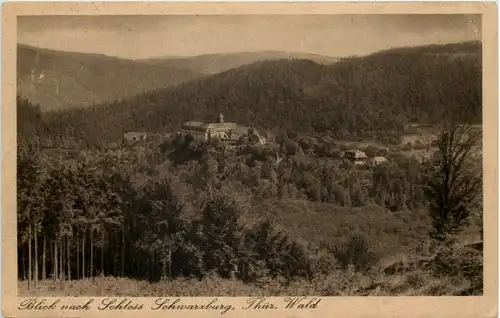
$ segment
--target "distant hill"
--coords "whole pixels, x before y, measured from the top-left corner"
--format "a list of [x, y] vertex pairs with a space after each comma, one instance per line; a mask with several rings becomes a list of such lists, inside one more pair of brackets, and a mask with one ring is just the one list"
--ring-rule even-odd
[[214, 120], [221, 111], [227, 120], [279, 131], [318, 133], [328, 133], [340, 138], [350, 135], [359, 136], [373, 136], [378, 133], [403, 130], [408, 123], [436, 123], [441, 121], [446, 113], [460, 114], [465, 119], [480, 123], [482, 111], [482, 77], [481, 44], [477, 42], [470, 43], [388, 50], [363, 57], [345, 58], [332, 65], [321, 65], [309, 60], [285, 60], [261, 61], [181, 84], [174, 88], [162, 89], [119, 102], [103, 104], [93, 108], [69, 110], [61, 113], [48, 113], [43, 117], [50, 132], [62, 138], [71, 127], [80, 140], [86, 140], [93, 144], [100, 140], [115, 141], [125, 130], [175, 131], [184, 120]]
[[56, 51], [23, 45], [18, 45], [17, 52], [17, 73], [18, 93], [32, 102], [40, 104], [42, 110], [62, 109], [81, 106], [88, 106], [93, 104], [122, 99], [144, 92], [177, 84], [200, 76], [200, 74], [184, 69], [180, 69], [164, 65], [156, 65], [139, 61], [116, 58], [103, 55]]
[[319, 64], [331, 64], [336, 62], [339, 58], [314, 54], [302, 53], [293, 53], [278, 51], [261, 51], [259, 52], [241, 52], [221, 54], [209, 54], [190, 57], [169, 57], [146, 60], [154, 64], [167, 65], [173, 67], [190, 70], [196, 73], [207, 74], [215, 74], [244, 65], [260, 61], [283, 59], [307, 59], [315, 62]]
[[272, 51], [202, 55], [191, 57], [170, 57], [142, 60], [129, 60], [97, 54], [91, 54], [71, 52], [64, 52], [39, 48], [26, 45], [18, 45], [17, 75], [18, 93], [27, 98], [35, 104], [40, 104], [43, 111], [83, 106], [124, 99], [140, 93], [175, 85], [204, 75], [217, 73], [257, 61], [300, 57], [327, 64], [335, 62], [335, 58], [312, 54], [291, 53]]

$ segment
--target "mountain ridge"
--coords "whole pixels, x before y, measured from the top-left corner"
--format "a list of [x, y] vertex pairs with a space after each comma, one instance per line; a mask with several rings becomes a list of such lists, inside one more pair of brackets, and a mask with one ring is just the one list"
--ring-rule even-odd
[[221, 54], [208, 54], [189, 57], [171, 57], [147, 59], [129, 59], [97, 53], [87, 53], [55, 50], [47, 48], [42, 48], [26, 44], [18, 44], [17, 79], [19, 93], [34, 103], [42, 105], [42, 110], [58, 110], [81, 106], [86, 107], [97, 104], [128, 98], [140, 93], [175, 86], [181, 83], [261, 60], [277, 59], [285, 57], [293, 58], [299, 56], [328, 60], [326, 56], [276, 51], [248, 52]]
[[339, 60], [339, 57], [334, 57], [312, 53], [289, 52], [273, 50], [264, 50], [262, 51], [250, 51], [223, 53], [215, 53], [205, 54], [183, 57], [175, 57], [153, 58], [144, 60], [156, 63], [168, 63], [184, 69], [188, 69], [192, 71], [204, 74], [216, 74], [230, 69], [260, 61], [266, 60], [287, 59], [308, 59], [320, 64], [332, 64]]

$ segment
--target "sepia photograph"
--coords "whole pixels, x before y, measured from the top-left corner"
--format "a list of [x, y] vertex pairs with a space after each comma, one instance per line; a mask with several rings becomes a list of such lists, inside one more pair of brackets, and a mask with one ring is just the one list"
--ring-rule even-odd
[[[102, 9], [100, 14], [19, 15], [13, 18], [11, 85], [12, 132], [8, 149], [3, 138], [2, 157], [10, 154], [11, 182], [2, 181], [4, 201], [8, 186], [12, 211], [3, 210], [3, 235], [4, 277], [8, 275], [21, 302], [15, 305], [18, 310], [52, 309], [66, 297], [104, 297], [98, 308], [129, 311], [144, 309], [134, 297], [155, 297], [145, 310], [201, 309], [186, 302], [192, 297], [215, 297], [201, 307], [224, 314], [234, 309], [224, 297], [249, 297], [241, 309], [318, 309], [329, 296], [455, 296], [483, 296], [485, 279], [484, 216], [488, 191], [490, 220], [497, 218], [496, 193], [486, 189], [483, 173], [495, 190], [497, 163], [483, 157], [483, 144], [494, 137], [490, 110], [489, 133], [484, 129], [486, 92], [497, 97], [485, 78], [485, 59], [484, 20], [481, 13], [411, 13], [247, 14], [107, 14]], [[79, 301], [80, 310], [98, 300]], [[7, 273], [6, 256], [16, 265]], [[488, 272], [497, 285], [497, 268]], [[282, 297], [278, 305], [267, 297]], [[497, 238], [490, 229], [488, 242]]]
[[50, 16], [18, 17], [17, 78], [17, 178], [18, 278], [20, 295], [117, 296], [233, 296], [318, 295], [322, 296], [481, 295], [483, 290], [482, 226], [482, 108], [481, 17], [477, 15], [401, 15], [243, 16]]

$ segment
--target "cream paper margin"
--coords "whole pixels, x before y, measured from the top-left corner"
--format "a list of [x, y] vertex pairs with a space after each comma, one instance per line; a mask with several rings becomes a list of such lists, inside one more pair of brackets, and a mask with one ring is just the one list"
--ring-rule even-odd
[[[95, 303], [104, 298], [96, 298], [92, 310], [84, 312], [41, 311], [17, 312], [17, 307], [23, 298], [17, 298], [16, 199], [16, 70], [17, 16], [26, 15], [168, 15], [288, 14], [482, 14], [483, 64], [483, 123], [484, 215], [484, 296], [477, 297], [323, 297], [316, 310], [240, 310], [246, 301], [246, 297], [219, 297], [218, 303], [231, 304], [237, 309], [224, 315], [231, 317], [266, 317], [270, 316], [285, 317], [406, 317], [496, 317], [498, 309], [498, 227], [498, 182], [497, 178], [498, 146], [498, 92], [497, 71], [498, 67], [497, 36], [497, 8], [494, 2], [438, 2], [334, 3], [276, 2], [270, 3], [202, 2], [109, 2], [105, 3], [79, 2], [20, 2], [3, 4], [2, 24], [2, 178], [2, 314], [6, 317], [22, 316], [37, 317], [59, 316], [88, 317], [96, 316], [125, 318], [145, 314], [150, 317], [181, 316], [187, 317], [221, 317], [219, 311], [152, 311], [147, 309], [149, 304], [153, 304], [155, 298], [133, 298], [134, 302], [147, 304], [142, 311], [98, 311]], [[183, 297], [183, 303], [206, 304], [213, 297], [201, 297], [193, 298]], [[84, 304], [90, 297], [60, 298], [63, 303]], [[269, 298], [276, 303], [281, 303], [283, 299]], [[47, 298], [49, 303], [57, 298]]]

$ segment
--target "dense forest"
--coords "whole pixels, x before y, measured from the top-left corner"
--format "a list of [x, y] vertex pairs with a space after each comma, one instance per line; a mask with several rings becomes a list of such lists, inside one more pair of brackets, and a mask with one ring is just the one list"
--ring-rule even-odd
[[[41, 279], [68, 280], [109, 276], [157, 281], [183, 277], [203, 278], [213, 276], [258, 285], [269, 280], [280, 279], [282, 284], [290, 284], [300, 279], [311, 282], [338, 271], [353, 270], [357, 273], [374, 273], [380, 260], [399, 252], [430, 257], [437, 247], [430, 238], [432, 223], [427, 211], [427, 201], [423, 191], [429, 176], [428, 166], [406, 157], [391, 157], [391, 164], [377, 167], [355, 168], [337, 159], [339, 148], [330, 140], [292, 135], [278, 136], [276, 145], [267, 146], [244, 144], [236, 148], [228, 148], [216, 141], [205, 143], [177, 137], [151, 141], [134, 147], [111, 150], [91, 150], [43, 149], [37, 138], [18, 138], [18, 278], [35, 283]], [[465, 259], [450, 252], [423, 267], [433, 279], [447, 277], [462, 284], [451, 293], [482, 293], [482, 254], [471, 249]], [[475, 207], [463, 224], [480, 224], [481, 210]], [[338, 295], [337, 287], [325, 287], [320, 292], [326, 295]], [[19, 107], [37, 109], [20, 99]], [[461, 272], [460, 266], [467, 266], [468, 272]], [[436, 294], [451, 292], [441, 288]], [[448, 273], [450, 263], [455, 269]]]
[[447, 45], [389, 50], [362, 57], [345, 58], [333, 65], [320, 65], [307, 60], [285, 60], [258, 62], [205, 78], [185, 83], [171, 89], [165, 89], [142, 94], [130, 99], [64, 111], [43, 113], [44, 124], [38, 136], [59, 141], [66, 140], [98, 148], [107, 143], [120, 141], [124, 131], [142, 131], [163, 133], [176, 131], [183, 121], [194, 120], [213, 121], [220, 112], [224, 113], [227, 120], [277, 132], [290, 131], [305, 133], [329, 134], [335, 137], [369, 136], [381, 138], [401, 130], [409, 123], [439, 123], [446, 113], [460, 113], [463, 117], [480, 123], [482, 114], [481, 43], [472, 42], [458, 45]]
[[[340, 161], [326, 157], [321, 161], [299, 155], [311, 146], [318, 155], [331, 156], [326, 148], [338, 149], [331, 142], [308, 139], [291, 139], [285, 136], [278, 146], [263, 147], [248, 145], [235, 149], [227, 149], [221, 144], [205, 144], [187, 140], [167, 139], [132, 148], [103, 151], [84, 150], [53, 153], [43, 151], [37, 139], [19, 139], [18, 181], [19, 201], [19, 240], [24, 254], [28, 254], [29, 237], [34, 238], [35, 264], [40, 263], [41, 278], [58, 270], [68, 277], [92, 276], [93, 265], [106, 274], [140, 277], [144, 275], [167, 275], [164, 271], [168, 267], [168, 275], [201, 275], [204, 271], [222, 270], [226, 278], [236, 263], [257, 266], [254, 261], [264, 262], [259, 265], [276, 272], [289, 271], [287, 275], [310, 275], [310, 264], [299, 245], [282, 233], [255, 234], [255, 230], [272, 231], [272, 227], [268, 220], [255, 224], [256, 228], [244, 229], [237, 221], [244, 209], [243, 204], [229, 199], [235, 193], [252, 204], [275, 197], [328, 203], [348, 207], [363, 207], [373, 200], [394, 211], [409, 207], [422, 207], [417, 161], [405, 160], [397, 170], [386, 167], [373, 171], [341, 170]], [[204, 253], [213, 254], [220, 248], [227, 262], [227, 268], [203, 258]], [[279, 253], [273, 261], [268, 254], [261, 254], [256, 258], [245, 253]], [[29, 102], [20, 100], [19, 107], [30, 108]], [[20, 262], [20, 275], [27, 275], [24, 265]], [[284, 160], [277, 162], [276, 155], [286, 156]], [[255, 275], [238, 271], [238, 275]], [[184, 221], [185, 213], [191, 222]], [[220, 235], [222, 242], [215, 239]]]
[[[474, 54], [449, 57], [463, 46], [451, 46], [448, 51], [440, 47], [383, 52], [361, 58], [349, 58], [330, 66], [322, 66], [306, 60], [261, 62], [181, 85], [177, 89], [152, 92], [129, 100], [82, 109], [47, 113], [20, 95], [17, 100], [18, 154], [17, 162], [18, 228], [18, 277], [34, 287], [41, 280], [66, 281], [109, 276], [154, 282], [188, 278], [202, 280], [208, 277], [258, 286], [278, 280], [282, 287], [301, 281], [319, 295], [369, 295], [377, 285], [377, 294], [396, 295], [407, 289], [418, 295], [482, 295], [482, 252], [469, 248], [457, 250], [453, 244], [464, 231], [482, 232], [481, 171], [476, 160], [468, 160], [475, 142], [464, 142], [457, 130], [443, 130], [436, 142], [437, 152], [424, 162], [383, 148], [367, 150], [368, 156], [383, 155], [389, 159], [387, 163], [377, 166], [356, 167], [340, 159], [345, 145], [337, 143], [338, 137], [362, 136], [374, 132], [399, 131], [409, 122], [438, 123], [451, 109], [460, 123], [466, 115], [469, 122], [477, 122], [481, 115], [481, 63], [474, 43], [462, 45]], [[160, 134], [175, 130], [182, 121], [190, 119], [210, 119], [221, 111], [235, 121], [275, 130], [276, 136], [266, 145], [253, 144], [252, 138], [242, 139], [235, 148], [215, 140], [200, 142], [186, 136]], [[125, 129], [160, 132], [156, 137], [130, 147], [102, 147], [103, 143], [117, 142]], [[400, 254], [406, 256], [387, 265], [387, 261]], [[394, 282], [394, 276], [405, 277], [400, 284]]]

